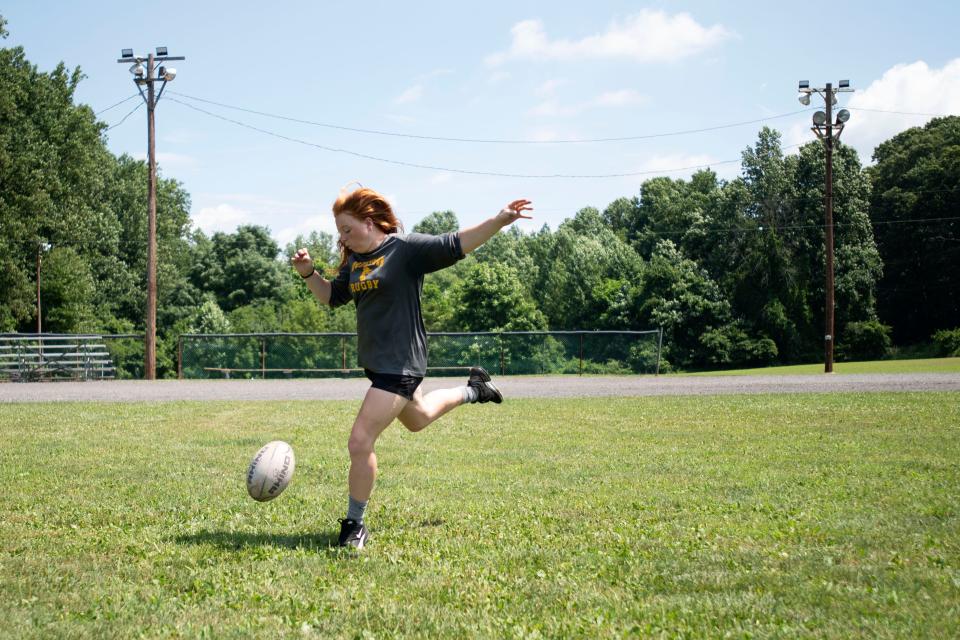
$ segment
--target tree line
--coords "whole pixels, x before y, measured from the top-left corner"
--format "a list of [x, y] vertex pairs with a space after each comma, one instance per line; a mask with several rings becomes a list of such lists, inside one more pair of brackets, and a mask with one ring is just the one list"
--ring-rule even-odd
[[[812, 141], [786, 156], [779, 132], [765, 127], [742, 155], [740, 176], [728, 181], [705, 169], [686, 179], [654, 177], [603, 208], [583, 207], [554, 229], [546, 226], [531, 234], [508, 228], [455, 267], [427, 276], [422, 304], [428, 331], [663, 328], [665, 360], [675, 368], [700, 368], [816, 361], [822, 357], [824, 325], [824, 156], [821, 142]], [[32, 332], [37, 328], [36, 267], [40, 258], [43, 331], [114, 333], [142, 331], [146, 304], [146, 163], [107, 150], [104, 125], [87, 105], [75, 104], [74, 93], [83, 75], [61, 63], [51, 72], [40, 72], [19, 48], [0, 48], [0, 332]], [[960, 117], [943, 117], [903, 132], [876, 147], [873, 166], [864, 168], [855, 150], [840, 143], [834, 154], [836, 345], [838, 359], [881, 358], [895, 345], [914, 345], [960, 325]], [[288, 257], [299, 245], [308, 247], [318, 264], [333, 272], [338, 261], [334, 237], [318, 231], [281, 248], [266, 227], [252, 225], [210, 235], [191, 227], [189, 193], [173, 178], [158, 179], [158, 370], [161, 375], [174, 372], [176, 337], [187, 332], [319, 332], [355, 330], [352, 306], [332, 311], [318, 305], [289, 266]], [[456, 212], [442, 210], [427, 217], [410, 230], [434, 234], [458, 229]]]

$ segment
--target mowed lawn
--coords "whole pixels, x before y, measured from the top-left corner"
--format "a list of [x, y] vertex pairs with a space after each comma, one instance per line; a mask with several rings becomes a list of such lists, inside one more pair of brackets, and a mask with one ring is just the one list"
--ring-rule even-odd
[[[359, 554], [332, 548], [346, 501], [346, 435], [358, 402], [295, 402], [0, 405], [0, 481], [6, 492], [0, 507], [0, 636], [13, 638], [250, 637], [489, 637], [504, 638], [713, 637], [936, 638], [960, 636], [960, 394], [956, 393], [856, 394], [507, 401], [503, 406], [465, 406], [418, 435], [391, 426], [378, 446], [381, 477], [367, 516], [373, 543]], [[287, 492], [271, 503], [255, 503], [246, 496], [243, 473], [254, 451], [271, 438], [288, 440], [297, 451], [297, 472]]]
[[[845, 362], [835, 362], [833, 369], [834, 374], [888, 374], [911, 373], [960, 373], [960, 357], [944, 357], [938, 358]], [[815, 364], [793, 365], [747, 369], [727, 370], [677, 374], [678, 375], [713, 376], [722, 375], [824, 375], [824, 362]]]

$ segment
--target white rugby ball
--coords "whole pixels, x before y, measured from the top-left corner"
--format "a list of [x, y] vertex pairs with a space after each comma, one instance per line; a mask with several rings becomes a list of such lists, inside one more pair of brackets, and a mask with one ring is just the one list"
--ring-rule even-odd
[[288, 443], [281, 441], [272, 441], [263, 446], [254, 456], [249, 466], [246, 477], [248, 493], [255, 500], [262, 502], [271, 500], [279, 495], [288, 485], [293, 475], [295, 468], [295, 459], [293, 449]]

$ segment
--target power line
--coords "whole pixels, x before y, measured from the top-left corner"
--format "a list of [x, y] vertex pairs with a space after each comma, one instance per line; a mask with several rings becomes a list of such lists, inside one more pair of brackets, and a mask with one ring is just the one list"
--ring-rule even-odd
[[748, 125], [788, 117], [810, 111], [806, 109], [745, 121], [695, 129], [640, 135], [600, 138], [547, 140], [487, 139], [477, 138], [430, 136], [351, 127], [290, 117], [236, 106], [171, 91], [167, 95], [172, 94], [195, 101], [266, 117], [315, 126], [345, 131], [376, 135], [437, 141], [494, 144], [575, 144], [631, 141], [702, 133]]
[[143, 103], [140, 103], [129, 112], [118, 122], [106, 128], [105, 131], [108, 131], [123, 124], [127, 119], [128, 117], [134, 113], [143, 106]]
[[[659, 174], [708, 168], [719, 165], [742, 162], [741, 158], [675, 168], [605, 174], [520, 174], [462, 169], [415, 163], [379, 157], [339, 148], [331, 147], [288, 136], [264, 129], [208, 111], [169, 96], [169, 100], [214, 118], [235, 124], [242, 127], [281, 139], [331, 152], [349, 155], [369, 160], [407, 167], [462, 174], [527, 179], [586, 179], [615, 178]], [[798, 144], [782, 148], [784, 149], [802, 146]]]
[[923, 116], [930, 117], [949, 117], [957, 115], [955, 114], [940, 114], [934, 113], [912, 112], [888, 110], [859, 107], [852, 107], [852, 106], [847, 109], [861, 111], [892, 114], [903, 115]]
[[125, 103], [139, 95], [139, 94], [133, 94], [127, 98], [99, 111], [95, 112], [94, 116], [99, 116], [99, 115], [108, 111], [120, 105]]

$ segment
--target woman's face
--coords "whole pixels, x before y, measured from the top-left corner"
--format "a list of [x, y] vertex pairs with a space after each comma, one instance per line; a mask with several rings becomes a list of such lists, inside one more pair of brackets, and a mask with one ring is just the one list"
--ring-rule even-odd
[[341, 243], [351, 251], [357, 253], [366, 253], [376, 248], [382, 239], [383, 233], [369, 218], [361, 220], [347, 213], [342, 213], [335, 216], [335, 220]]

